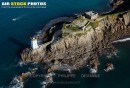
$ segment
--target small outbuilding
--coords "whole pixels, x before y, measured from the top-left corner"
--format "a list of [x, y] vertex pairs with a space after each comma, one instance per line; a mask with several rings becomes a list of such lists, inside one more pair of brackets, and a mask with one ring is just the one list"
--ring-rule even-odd
[[85, 17], [90, 19], [93, 20], [97, 18], [98, 17], [98, 13], [94, 12], [95, 11], [91, 11], [89, 12], [85, 12], [84, 15]]

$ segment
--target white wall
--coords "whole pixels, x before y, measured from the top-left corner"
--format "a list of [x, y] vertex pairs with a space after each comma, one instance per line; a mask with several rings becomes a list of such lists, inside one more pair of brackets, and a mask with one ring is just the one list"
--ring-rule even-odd
[[31, 46], [33, 49], [37, 49], [38, 48], [37, 39], [33, 39], [31, 42]]

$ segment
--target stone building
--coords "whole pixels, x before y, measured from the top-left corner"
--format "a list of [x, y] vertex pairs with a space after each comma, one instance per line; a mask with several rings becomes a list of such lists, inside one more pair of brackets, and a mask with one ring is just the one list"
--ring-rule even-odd
[[86, 12], [84, 13], [85, 17], [90, 19], [93, 20], [97, 18], [98, 17], [98, 13], [91, 11], [90, 12]]

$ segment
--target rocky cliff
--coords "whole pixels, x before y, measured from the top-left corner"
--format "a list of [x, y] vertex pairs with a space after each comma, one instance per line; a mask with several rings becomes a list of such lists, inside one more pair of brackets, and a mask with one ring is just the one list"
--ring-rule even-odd
[[[49, 64], [48, 72], [49, 71], [57, 70], [59, 68], [58, 66], [62, 64], [67, 64], [67, 65], [77, 69], [87, 64], [91, 64], [95, 67], [98, 67], [99, 63], [98, 61], [99, 57], [100, 56], [104, 54], [105, 55], [114, 55], [116, 51], [112, 44], [113, 41], [116, 40], [126, 37], [129, 37], [130, 35], [130, 12], [121, 12], [123, 13], [111, 14], [100, 16], [97, 19], [93, 20], [88, 19], [83, 15], [82, 15], [74, 20], [74, 21], [68, 24], [64, 24], [62, 28], [62, 37], [57, 41], [53, 43], [48, 42], [44, 44], [40, 45], [40, 48], [35, 50], [29, 49], [28, 48], [22, 51], [24, 52], [21, 53], [21, 57], [24, 62], [34, 62], [47, 63], [51, 63], [51, 67]], [[83, 23], [82, 26], [78, 25], [78, 23]], [[91, 61], [95, 60], [94, 61], [94, 62]]]

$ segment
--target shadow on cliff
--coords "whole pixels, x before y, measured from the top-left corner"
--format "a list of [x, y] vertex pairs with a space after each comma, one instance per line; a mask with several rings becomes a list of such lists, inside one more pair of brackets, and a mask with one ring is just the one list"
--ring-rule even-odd
[[8, 40], [14, 44], [20, 47], [17, 51], [17, 53], [16, 53], [19, 58], [20, 56], [20, 54], [23, 50], [24, 49], [28, 47], [30, 47], [30, 45], [23, 43], [19, 40], [13, 37], [8, 37]]
[[117, 6], [119, 7], [114, 10], [115, 11], [109, 12], [113, 14], [114, 13], [121, 12], [125, 11], [130, 10], [130, 0], [122, 0], [125, 2], [119, 6]]

